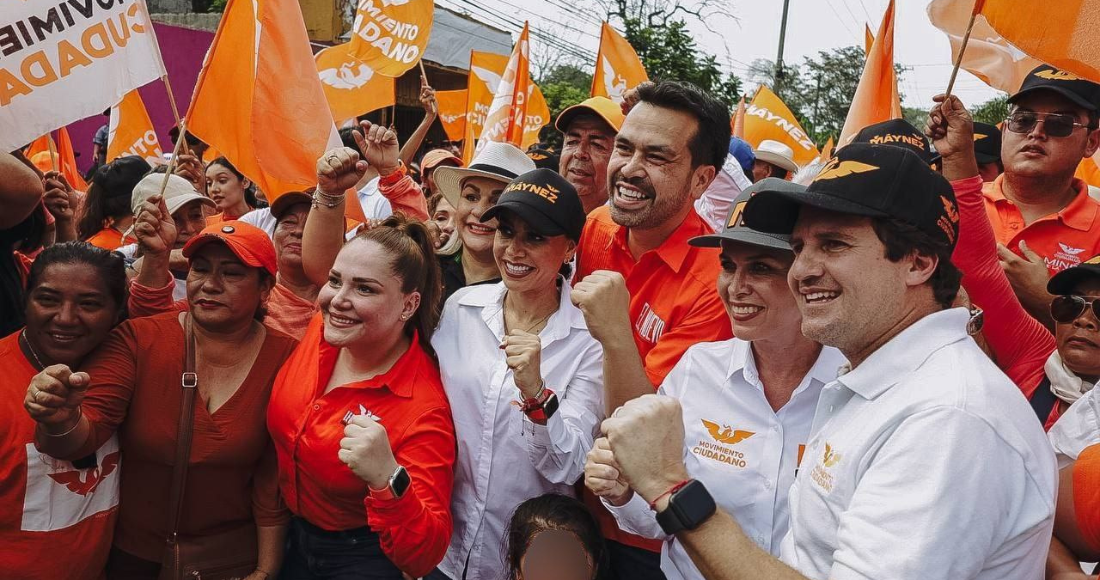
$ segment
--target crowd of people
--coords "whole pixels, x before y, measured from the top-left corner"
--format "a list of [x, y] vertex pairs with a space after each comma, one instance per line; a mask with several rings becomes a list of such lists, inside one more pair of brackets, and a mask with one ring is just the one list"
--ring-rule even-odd
[[224, 156], [203, 162], [205, 144], [184, 132], [185, 151], [168, 167], [126, 156], [97, 164], [86, 191], [75, 191], [57, 171], [42, 172], [18, 153], [0, 154], [0, 400], [8, 426], [0, 442], [0, 577], [20, 579], [428, 579], [432, 580], [1085, 579], [1100, 556], [1100, 349], [1100, 204], [1073, 172], [1100, 147], [1100, 85], [1040, 65], [1009, 100], [1010, 112], [1000, 127], [975, 123], [959, 98], [939, 95], [922, 129], [898, 119], [866, 127], [829, 157], [801, 166], [782, 142], [750, 144], [731, 135], [728, 108], [686, 82], [642, 83], [621, 104], [596, 96], [563, 111], [556, 121], [561, 150], [484, 142], [467, 166], [453, 149], [419, 150], [435, 118], [432, 89], [424, 87], [425, 119], [403, 145], [393, 129], [363, 121], [317, 160], [317, 186], [307, 191], [262, 192]]

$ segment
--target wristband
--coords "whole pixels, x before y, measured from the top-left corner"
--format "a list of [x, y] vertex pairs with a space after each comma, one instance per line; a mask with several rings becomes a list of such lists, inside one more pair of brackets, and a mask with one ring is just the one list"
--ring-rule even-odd
[[657, 503], [666, 496], [669, 496], [684, 488], [686, 486], [693, 480], [688, 479], [678, 483], [663, 493], [658, 496], [651, 502], [649, 504], [650, 509], [657, 512]]
[[399, 160], [398, 164], [393, 171], [383, 176], [380, 176], [379, 186], [390, 186], [395, 184], [407, 175], [407, 168], [403, 161]]

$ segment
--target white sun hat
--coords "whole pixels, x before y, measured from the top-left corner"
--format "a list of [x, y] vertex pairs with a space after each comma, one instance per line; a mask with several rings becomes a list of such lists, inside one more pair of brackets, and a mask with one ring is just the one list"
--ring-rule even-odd
[[495, 142], [488, 142], [473, 160], [469, 167], [457, 167], [443, 166], [434, 170], [433, 178], [437, 188], [452, 206], [457, 207], [462, 181], [469, 177], [485, 177], [499, 181], [503, 184], [507, 184], [520, 175], [536, 169], [534, 162], [520, 149], [511, 144]]
[[755, 150], [755, 154], [756, 160], [763, 161], [779, 167], [791, 172], [795, 172], [799, 171], [800, 167], [793, 159], [794, 153], [791, 147], [777, 141], [771, 140], [763, 140]]

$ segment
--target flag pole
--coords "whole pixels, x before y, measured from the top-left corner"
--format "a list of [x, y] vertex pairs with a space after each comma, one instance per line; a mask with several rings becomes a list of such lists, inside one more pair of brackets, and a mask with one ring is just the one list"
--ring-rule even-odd
[[182, 122], [179, 124], [180, 130], [172, 155], [168, 163], [167, 169], [160, 188], [159, 195], [163, 196], [164, 192], [166, 189], [170, 176], [173, 174], [180, 151], [182, 145], [185, 141], [186, 128]]
[[58, 171], [57, 156], [55, 149], [55, 145], [52, 136], [51, 131], [46, 134], [50, 157], [52, 170], [56, 172]]
[[964, 35], [949, 81], [944, 97], [950, 96], [969, 40], [978, 15], [981, 11], [984, 5], [984, 0], [975, 0], [974, 8]]
[[160, 77], [164, 85], [167, 93], [170, 106], [177, 127], [181, 127], [181, 136], [183, 132], [183, 125], [177, 106], [172, 87], [167, 74]]

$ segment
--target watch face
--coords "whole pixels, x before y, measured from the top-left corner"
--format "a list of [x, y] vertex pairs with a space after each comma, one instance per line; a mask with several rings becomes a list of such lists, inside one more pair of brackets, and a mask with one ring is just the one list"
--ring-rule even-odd
[[555, 414], [559, 407], [559, 402], [556, 393], [551, 393], [543, 405], [544, 414], [547, 419]]
[[404, 467], [399, 467], [392, 478], [391, 485], [391, 489], [395, 497], [401, 498], [407, 490], [411, 482], [411, 479]]
[[675, 494], [669, 505], [675, 509], [682, 524], [688, 529], [694, 529], [700, 525], [716, 511], [716, 504], [702, 482], [694, 480]]

